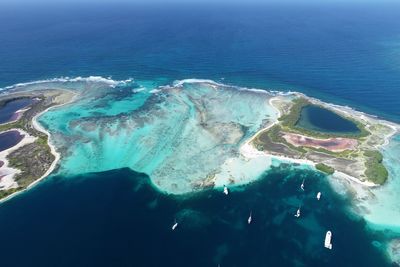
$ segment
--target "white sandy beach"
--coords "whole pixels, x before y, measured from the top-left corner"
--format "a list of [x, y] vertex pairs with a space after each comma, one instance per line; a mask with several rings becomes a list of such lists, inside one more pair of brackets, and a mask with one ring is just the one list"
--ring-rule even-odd
[[17, 144], [14, 146], [10, 148], [0, 152], [0, 161], [4, 162], [4, 164], [0, 169], [0, 176], [5, 176], [0, 179], [0, 190], [8, 189], [18, 187], [17, 183], [13, 180], [14, 175], [20, 172], [19, 170], [9, 167], [9, 162], [7, 159], [7, 155], [23, 146], [27, 144], [33, 143], [37, 138], [30, 135], [26, 132], [20, 129], [11, 129], [5, 132], [14, 131], [18, 131], [20, 134], [24, 136], [22, 140]]
[[35, 115], [32, 120], [32, 124], [35, 129], [41, 132], [46, 134], [48, 137], [48, 144], [51, 150], [51, 152], [55, 157], [55, 158], [49, 169], [40, 178], [36, 180], [27, 187], [27, 189], [30, 188], [38, 183], [49, 175], [55, 168], [61, 157], [60, 153], [58, 153], [54, 145], [52, 144], [51, 139], [51, 134], [43, 127], [37, 122], [37, 118], [51, 109], [58, 108], [65, 105], [72, 103], [76, 98], [78, 94], [74, 92], [67, 90], [65, 90], [71, 93], [73, 93], [73, 96], [68, 102], [50, 107]]
[[[268, 157], [292, 163], [302, 164], [309, 165], [315, 168], [316, 163], [310, 160], [304, 159], [297, 159], [284, 156], [280, 156], [269, 154], [265, 152], [257, 150], [251, 143], [258, 134], [272, 127], [280, 121], [275, 121], [259, 131], [241, 146], [240, 151], [243, 156], [250, 159], [260, 157]], [[348, 116], [353, 117], [356, 115], [363, 115], [367, 117], [371, 120], [376, 118], [372, 118], [365, 114], [351, 109], [344, 111], [343, 109], [339, 109], [332, 104], [327, 104], [320, 101], [316, 99], [310, 98], [300, 93], [295, 93], [310, 100], [315, 103], [328, 107], [333, 108], [340, 113], [344, 113]], [[359, 179], [338, 171], [335, 171], [334, 176], [343, 179], [368, 187], [376, 187], [377, 185], [371, 182], [365, 181], [360, 181]], [[383, 121], [381, 122], [393, 129], [393, 132], [386, 136], [385, 137], [385, 144], [389, 143], [390, 137], [396, 133], [397, 127], [392, 123]], [[280, 110], [274, 105], [274, 101], [280, 101], [276, 98], [278, 97], [274, 97], [269, 100], [269, 104], [277, 110], [278, 114], [278, 119], [281, 115]]]
[[[32, 124], [35, 129], [41, 132], [46, 134], [48, 137], [48, 144], [50, 148], [51, 152], [55, 157], [55, 158], [50, 167], [41, 177], [30, 184], [25, 189], [16, 192], [0, 200], [0, 203], [4, 202], [32, 187], [37, 184], [49, 175], [55, 168], [57, 164], [60, 159], [60, 155], [57, 151], [55, 147], [51, 142], [51, 137], [50, 133], [43, 128], [37, 121], [37, 118], [43, 114], [51, 109], [57, 108], [71, 103], [75, 100], [78, 94], [69, 90], [62, 89], [73, 94], [73, 97], [68, 101], [62, 104], [57, 105], [50, 107], [35, 115], [32, 119]], [[5, 176], [0, 180], [0, 186], [3, 186], [3, 189], [8, 189], [18, 187], [17, 183], [13, 179], [14, 175], [20, 172], [19, 170], [8, 167], [8, 161], [6, 158], [7, 155], [13, 151], [27, 144], [34, 142], [37, 138], [30, 135], [24, 131], [19, 129], [14, 129], [25, 135], [24, 139], [15, 146], [4, 151], [0, 152], [0, 160], [4, 162], [4, 165], [0, 169], [0, 175], [4, 172]]]

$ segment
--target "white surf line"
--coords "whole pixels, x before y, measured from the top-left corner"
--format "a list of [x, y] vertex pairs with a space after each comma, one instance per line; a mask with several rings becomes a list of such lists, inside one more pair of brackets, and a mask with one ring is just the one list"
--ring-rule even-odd
[[[53, 78], [33, 81], [15, 84], [1, 88], [0, 87], [0, 91], [5, 91], [22, 87], [40, 84], [53, 83], [66, 83], [71, 82], [69, 83], [80, 82], [97, 82], [107, 84], [113, 87], [117, 86], [119, 84], [125, 84], [133, 81], [133, 78], [129, 78], [125, 80], [114, 80], [110, 78], [112, 77], [92, 76], [83, 77], [79, 76], [75, 77], [70, 77], [66, 76], [66, 77]], [[62, 89], [65, 90], [67, 89]]]
[[65, 103], [53, 106], [50, 107], [35, 115], [32, 119], [32, 124], [35, 129], [41, 132], [46, 134], [48, 137], [48, 142], [47, 142], [51, 150], [51, 153], [55, 156], [55, 160], [52, 163], [48, 170], [41, 177], [30, 184], [25, 188], [12, 194], [7, 196], [7, 197], [0, 199], [0, 204], [16, 196], [17, 195], [22, 193], [36, 185], [45, 178], [53, 171], [57, 164], [60, 159], [60, 155], [57, 151], [53, 144], [52, 145], [50, 140], [51, 134], [46, 130], [37, 122], [37, 118], [43, 114], [51, 109], [58, 108], [65, 105], [69, 104], [75, 101], [78, 95], [77, 93], [70, 90], [64, 89], [57, 89], [67, 91], [73, 94], [74, 95], [71, 99], [71, 100]]

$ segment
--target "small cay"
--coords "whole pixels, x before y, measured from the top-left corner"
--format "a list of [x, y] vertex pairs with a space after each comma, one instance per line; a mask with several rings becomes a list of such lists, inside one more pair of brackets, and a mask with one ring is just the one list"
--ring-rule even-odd
[[332, 174], [337, 171], [346, 175], [354, 180], [365, 185], [372, 186], [384, 184], [388, 177], [388, 172], [382, 162], [383, 158], [379, 148], [387, 143], [388, 138], [395, 133], [395, 129], [385, 122], [344, 109], [337, 109], [314, 99], [308, 98], [298, 93], [294, 99], [289, 100], [279, 96], [271, 102], [281, 113], [277, 123], [270, 127], [261, 131], [253, 138], [252, 143], [256, 148], [269, 154], [297, 159], [304, 159], [314, 163], [317, 170], [321, 171], [327, 174]]

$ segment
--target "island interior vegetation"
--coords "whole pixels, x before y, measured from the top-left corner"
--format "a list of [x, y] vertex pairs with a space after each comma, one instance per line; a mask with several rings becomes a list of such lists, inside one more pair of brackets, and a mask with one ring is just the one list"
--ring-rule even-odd
[[31, 136], [35, 137], [35, 140], [31, 143], [26, 144], [10, 152], [6, 157], [9, 167], [14, 168], [20, 172], [15, 173], [13, 179], [17, 182], [18, 187], [4, 188], [0, 190], [0, 198], [4, 198], [16, 192], [24, 189], [41, 177], [46, 173], [55, 159], [55, 157], [52, 153], [48, 141], [48, 135], [36, 129], [33, 125], [33, 120], [36, 115], [50, 107], [61, 104], [67, 101], [71, 98], [71, 93], [64, 90], [54, 90], [38, 91], [40, 90], [23, 93], [17, 93], [3, 96], [0, 100], [0, 107], [11, 101], [26, 98], [34, 98], [38, 101], [31, 103], [17, 120], [0, 124], [0, 133], [12, 130], [22, 130]]
[[[300, 127], [297, 126], [303, 108], [309, 105], [317, 105], [321, 108], [327, 109], [327, 107], [318, 104], [304, 97], [297, 97], [288, 103], [280, 103], [278, 108], [282, 114], [278, 119], [278, 123], [258, 133], [252, 141], [253, 145], [259, 150], [264, 151], [272, 155], [283, 156], [296, 159], [307, 159], [315, 163], [315, 168], [327, 174], [333, 174], [336, 170], [356, 178], [363, 182], [369, 182], [377, 185], [381, 185], [385, 183], [388, 177], [388, 173], [382, 161], [382, 155], [378, 149], [372, 149], [383, 143], [382, 137], [383, 125], [369, 125], [365, 122], [347, 114], [342, 114], [330, 109], [329, 110], [341, 117], [354, 123], [360, 131], [353, 133], [333, 133], [321, 132]], [[357, 145], [348, 149], [338, 150], [332, 149], [330, 146], [333, 141], [339, 144], [346, 141], [356, 143]], [[284, 138], [288, 134], [297, 136], [309, 141], [310, 145], [302, 145], [291, 142]], [[324, 142], [327, 146], [321, 145], [317, 146], [312, 144], [312, 142]]]

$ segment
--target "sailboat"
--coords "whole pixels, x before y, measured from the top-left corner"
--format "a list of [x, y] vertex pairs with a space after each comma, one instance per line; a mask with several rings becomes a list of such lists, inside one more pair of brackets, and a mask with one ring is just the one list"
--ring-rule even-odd
[[252, 221], [252, 213], [251, 211], [247, 221], [249, 225]]
[[227, 186], [224, 186], [223, 192], [226, 196], [227, 195], [229, 194], [229, 190], [228, 190]]
[[293, 215], [297, 218], [301, 217], [300, 216], [300, 207], [299, 207], [295, 215]]
[[303, 179], [301, 186], [300, 186], [303, 191], [304, 191], [304, 184], [305, 180]]
[[177, 228], [178, 224], [176, 220], [175, 221], [174, 225], [173, 223], [172, 229], [173, 231]]
[[321, 196], [321, 192], [318, 192], [317, 195], [317, 200], [320, 200]]

